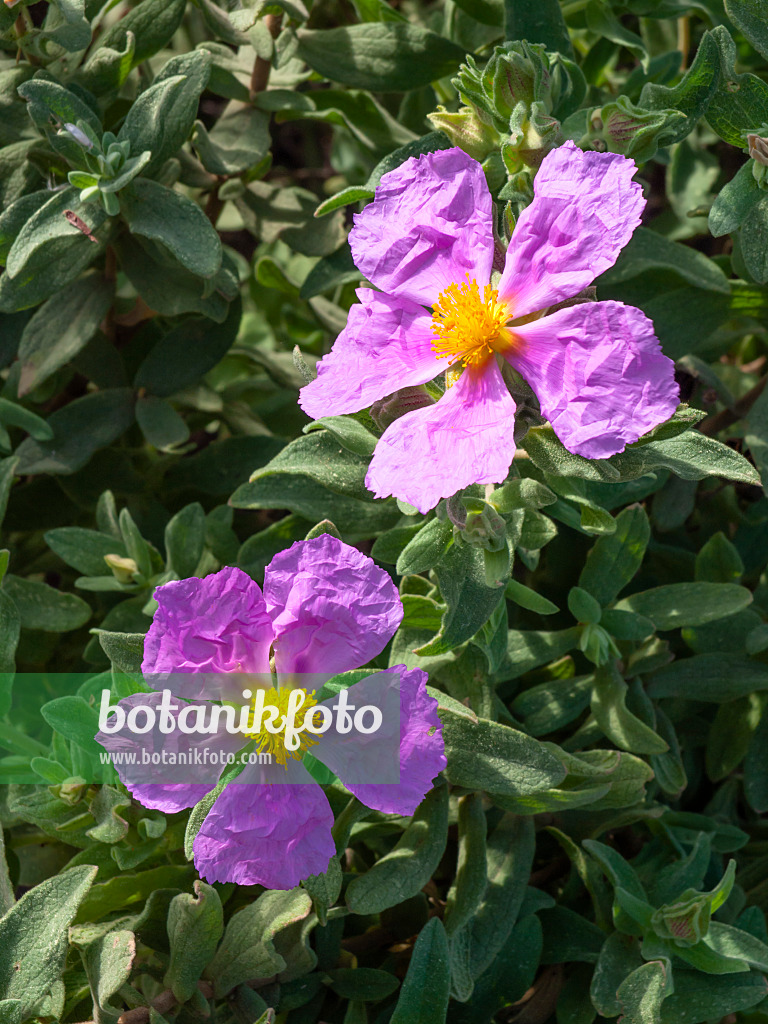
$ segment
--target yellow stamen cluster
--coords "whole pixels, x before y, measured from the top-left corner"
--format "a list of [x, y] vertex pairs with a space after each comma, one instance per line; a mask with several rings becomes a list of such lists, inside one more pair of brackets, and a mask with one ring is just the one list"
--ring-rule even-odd
[[[295, 750], [287, 749], [284, 742], [286, 725], [289, 713], [289, 702], [294, 691], [288, 688], [279, 689], [272, 687], [264, 691], [262, 707], [267, 708], [273, 707], [281, 713], [270, 723], [274, 728], [282, 719], [281, 726], [278, 731], [272, 732], [265, 727], [269, 716], [265, 714], [260, 730], [254, 732], [257, 697], [251, 700], [248, 728], [244, 735], [256, 741], [258, 752], [271, 754], [272, 762], [285, 766], [288, 756], [300, 761], [309, 748], [317, 743], [305, 730], [299, 733], [299, 747]], [[308, 710], [317, 704], [314, 691], [301, 691], [304, 697], [295, 716], [296, 726], [300, 724]]]
[[454, 362], [460, 361], [464, 367], [481, 363], [494, 353], [510, 345], [512, 336], [504, 327], [510, 318], [510, 311], [506, 303], [500, 302], [497, 291], [486, 284], [481, 295], [477, 281], [469, 278], [466, 283], [454, 283], [441, 292], [433, 308], [432, 323], [435, 337], [431, 346], [438, 358], [447, 358]]

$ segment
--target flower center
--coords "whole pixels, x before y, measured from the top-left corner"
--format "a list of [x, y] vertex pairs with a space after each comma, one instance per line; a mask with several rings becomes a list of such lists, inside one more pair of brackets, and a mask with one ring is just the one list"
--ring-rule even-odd
[[448, 358], [453, 362], [460, 361], [465, 367], [483, 362], [493, 353], [509, 346], [512, 341], [512, 334], [504, 328], [511, 316], [507, 304], [499, 301], [497, 291], [487, 284], [481, 293], [477, 280], [468, 278], [467, 283], [453, 283], [441, 293], [433, 307], [432, 324], [435, 336], [431, 347], [438, 358]]
[[[285, 766], [288, 756], [300, 761], [310, 747], [317, 743], [304, 729], [305, 714], [317, 704], [313, 691], [272, 687], [266, 690], [257, 690], [251, 701], [245, 736], [256, 741], [257, 751], [271, 755], [272, 762]], [[286, 744], [286, 737], [296, 744], [295, 748]]]

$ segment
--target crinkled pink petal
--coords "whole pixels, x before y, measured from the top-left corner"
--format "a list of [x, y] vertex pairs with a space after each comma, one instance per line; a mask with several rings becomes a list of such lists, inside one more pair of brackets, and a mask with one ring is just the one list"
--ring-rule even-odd
[[422, 384], [434, 378], [442, 369], [431, 346], [434, 334], [430, 315], [420, 306], [406, 299], [393, 297], [370, 289], [359, 289], [357, 293], [361, 303], [351, 306], [347, 326], [337, 338], [331, 351], [318, 363], [318, 377], [301, 390], [299, 403], [307, 414], [316, 419], [326, 415], [336, 415], [358, 411], [404, 387]]
[[663, 354], [651, 322], [639, 309], [612, 301], [584, 303], [565, 308], [514, 330], [523, 342], [522, 349], [508, 358], [535, 391], [545, 416], [568, 451], [590, 458], [606, 458], [618, 452], [673, 415], [679, 400], [679, 388], [674, 379], [674, 363]]
[[397, 590], [388, 573], [376, 566], [373, 560], [328, 533], [311, 540], [296, 542], [289, 548], [277, 554], [265, 571], [264, 595], [274, 622], [276, 667], [280, 672], [333, 674], [361, 666], [380, 653], [394, 634], [403, 616], [403, 607]]
[[382, 176], [373, 201], [356, 216], [349, 240], [355, 263], [368, 280], [383, 292], [431, 306], [442, 290], [454, 281], [463, 281], [467, 273], [484, 285], [490, 278], [494, 252], [492, 202], [481, 165], [459, 149], [453, 148], [411, 158]]
[[[310, 875], [326, 872], [335, 847], [331, 834], [334, 817], [324, 792], [299, 762], [288, 760], [289, 783], [280, 785], [238, 782], [226, 786], [214, 803], [193, 843], [194, 862], [201, 876], [209, 882], [234, 882], [241, 885], [262, 885], [270, 889], [286, 890], [293, 888]], [[259, 769], [248, 769], [256, 779]]]
[[[144, 805], [171, 813], [194, 805], [209, 791], [215, 787], [225, 766], [224, 756], [235, 756], [248, 742], [244, 735], [227, 732], [224, 719], [216, 733], [195, 732], [183, 733], [176, 720], [182, 708], [189, 706], [185, 701], [170, 700], [167, 715], [160, 712], [164, 694], [156, 692], [134, 694], [120, 700], [117, 705], [126, 715], [122, 728], [117, 730], [118, 719], [108, 716], [104, 729], [96, 733], [95, 740], [111, 754], [120, 780], [137, 800]], [[154, 725], [149, 731], [140, 733], [133, 731], [129, 717], [132, 710], [139, 705], [154, 711]], [[210, 723], [211, 703], [201, 701], [192, 706], [202, 708], [205, 723]], [[136, 723], [142, 730], [147, 723], [147, 714], [141, 712], [136, 715]], [[197, 725], [196, 711], [191, 713], [193, 718], [185, 724]]]
[[269, 649], [273, 636], [272, 623], [260, 588], [247, 574], [236, 568], [228, 567], [203, 579], [191, 578], [162, 585], [154, 591], [158, 607], [146, 637], [142, 671], [147, 675], [200, 672], [216, 673], [243, 672], [269, 672]]
[[124, 784], [134, 798], [144, 807], [159, 810], [169, 815], [194, 806], [214, 787], [206, 785], [172, 784], [162, 784], [152, 783], [144, 785], [131, 785], [123, 779]]
[[[398, 722], [388, 723], [384, 712], [381, 729], [367, 736], [355, 730], [345, 736], [324, 734], [312, 750], [314, 756], [333, 771], [345, 786], [367, 806], [383, 812], [411, 815], [431, 788], [435, 777], [446, 765], [441, 723], [437, 715], [437, 701], [426, 692], [427, 674], [419, 669], [408, 670], [402, 665], [365, 679], [349, 688], [348, 698], [357, 708], [369, 704], [387, 708], [386, 695], [381, 689], [393, 690], [399, 705]], [[375, 778], [375, 766], [379, 763], [386, 772], [393, 744], [397, 749], [396, 757], [399, 762], [399, 782], [358, 782], [360, 778]], [[322, 703], [331, 706], [337, 698]], [[394, 732], [387, 727], [394, 724]]]
[[521, 212], [513, 233], [498, 290], [501, 297], [512, 304], [513, 316], [521, 317], [575, 296], [612, 265], [638, 225], [645, 202], [640, 185], [630, 180], [637, 169], [633, 160], [611, 153], [583, 152], [570, 141], [545, 156], [535, 179], [533, 202]]
[[503, 380], [495, 361], [491, 359], [481, 368], [468, 368], [434, 405], [408, 413], [389, 426], [378, 443], [366, 477], [366, 485], [378, 497], [394, 495], [425, 513], [435, 506], [440, 500], [473, 483], [498, 483], [506, 478], [515, 451], [514, 424], [515, 404]]

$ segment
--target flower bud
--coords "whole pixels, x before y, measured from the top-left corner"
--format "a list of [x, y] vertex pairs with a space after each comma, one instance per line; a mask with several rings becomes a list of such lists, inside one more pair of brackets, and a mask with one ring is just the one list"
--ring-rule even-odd
[[76, 806], [83, 798], [87, 789], [87, 783], [82, 777], [75, 776], [66, 780], [62, 783], [49, 787], [51, 792], [63, 802], [70, 806]]
[[428, 118], [437, 130], [441, 130], [449, 137], [454, 145], [460, 148], [474, 159], [481, 162], [498, 148], [501, 142], [501, 138], [495, 128], [485, 123], [479, 118], [475, 109], [471, 107], [463, 107], [457, 112], [446, 111], [441, 105], [435, 113], [429, 114]]
[[84, 148], [89, 150], [93, 148], [94, 143], [84, 131], [74, 123], [65, 123], [64, 127], [76, 142]]
[[692, 946], [701, 940], [708, 932], [711, 912], [709, 895], [688, 890], [694, 894], [690, 898], [681, 900], [673, 904], [663, 906], [654, 912], [651, 922], [655, 934], [662, 938], [670, 940], [676, 945], [682, 947]]
[[[749, 155], [752, 159], [752, 170], [753, 176], [760, 188], [768, 190], [768, 138], [754, 133], [749, 133], [746, 137]], [[768, 126], [764, 126], [760, 130], [765, 132]]]
[[502, 145], [502, 157], [510, 177], [514, 176], [526, 167], [537, 168], [547, 153], [563, 142], [563, 138], [560, 123], [556, 118], [550, 116], [541, 102], [537, 101], [527, 110], [522, 103], [518, 104], [510, 119], [509, 139]]
[[590, 622], [583, 626], [579, 641], [579, 648], [592, 663], [598, 666], [605, 664], [613, 657], [619, 657], [620, 653], [613, 639], [601, 625]]
[[374, 403], [370, 409], [370, 416], [377, 427], [383, 431], [393, 422], [409, 412], [426, 407], [435, 402], [423, 386], [414, 386], [402, 389], [389, 396]]
[[138, 566], [134, 559], [120, 556], [116, 554], [108, 554], [103, 557], [115, 577], [120, 583], [130, 583], [134, 582], [134, 577], [138, 572]]
[[635, 105], [622, 95], [617, 100], [590, 112], [587, 119], [587, 136], [579, 143], [585, 148], [591, 148], [601, 152], [608, 151], [624, 155], [642, 163], [653, 157], [659, 147], [666, 144], [674, 138], [679, 124], [686, 117], [680, 111], [672, 110], [650, 111]]
[[[466, 520], [463, 527], [455, 527], [454, 533], [459, 532], [464, 542], [474, 547], [479, 547], [491, 552], [499, 552], [507, 548], [506, 525], [505, 521], [492, 505], [478, 499], [471, 499], [471, 505], [467, 512]], [[470, 499], [465, 499], [465, 506]]]

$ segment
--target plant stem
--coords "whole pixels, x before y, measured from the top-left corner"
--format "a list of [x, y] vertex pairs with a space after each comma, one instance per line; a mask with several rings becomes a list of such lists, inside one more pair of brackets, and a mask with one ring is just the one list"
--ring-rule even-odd
[[[253, 67], [250, 83], [250, 102], [253, 103], [257, 95], [266, 89], [272, 65], [271, 59], [269, 60], [257, 55]], [[266, 26], [273, 40], [277, 38], [282, 24], [282, 15], [268, 14], [264, 20]]]

